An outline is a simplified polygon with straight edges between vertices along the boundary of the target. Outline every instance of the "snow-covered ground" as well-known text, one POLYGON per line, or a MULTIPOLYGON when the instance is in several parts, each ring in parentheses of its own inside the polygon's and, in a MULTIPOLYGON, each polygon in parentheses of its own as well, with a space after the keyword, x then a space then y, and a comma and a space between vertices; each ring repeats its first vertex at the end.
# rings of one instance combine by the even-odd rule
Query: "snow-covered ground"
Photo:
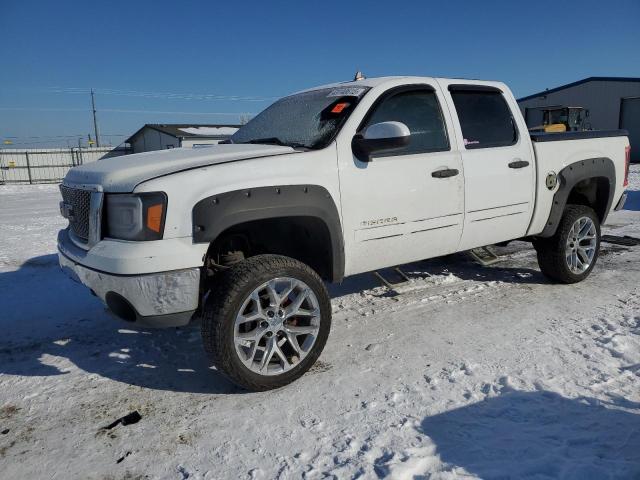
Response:
MULTIPOLYGON (((604 244, 597 268, 586 282, 571 286, 551 285, 540 275, 531 246, 518 242, 497 250, 508 258, 493 267, 479 267, 463 255, 408 265, 405 269, 414 280, 399 296, 377 285, 371 275, 356 276, 333 288, 334 328, 318 364, 299 381, 278 391, 251 393, 240 391, 209 368, 200 343, 198 325, 163 331, 138 329, 110 317, 97 299, 59 272, 54 254, 56 231, 65 224, 58 214, 56 187, 0 187, 0 477, 9 479, 232 478, 568 478, 573 479, 640 478, 640 249, 604 244), (143 417, 138 423, 106 429, 101 428, 135 410, 143 417)), ((611 215, 605 233, 640 236, 640 168, 633 166, 630 209, 611 215)))

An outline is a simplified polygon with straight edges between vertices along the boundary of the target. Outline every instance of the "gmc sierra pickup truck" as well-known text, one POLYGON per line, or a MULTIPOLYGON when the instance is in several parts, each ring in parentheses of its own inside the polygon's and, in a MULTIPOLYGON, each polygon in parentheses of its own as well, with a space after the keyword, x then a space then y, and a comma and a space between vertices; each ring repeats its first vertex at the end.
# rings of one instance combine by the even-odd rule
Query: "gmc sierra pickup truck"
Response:
POLYGON ((324 281, 339 282, 346 276, 516 239, 532 241, 543 273, 554 282, 571 283, 585 279, 595 266, 600 246, 600 228, 610 211, 624 205, 629 159, 629 142, 624 130, 529 134, 511 91, 501 82, 419 77, 387 77, 339 83, 306 90, 277 100, 224 143, 209 148, 165 150, 112 158, 71 169, 61 185, 61 211, 70 225, 58 234, 59 264, 100 298, 119 318, 145 326, 182 326, 199 316, 205 349, 218 370, 238 384, 254 391, 279 387, 295 380, 313 365, 327 341, 331 322, 331 305, 324 281))

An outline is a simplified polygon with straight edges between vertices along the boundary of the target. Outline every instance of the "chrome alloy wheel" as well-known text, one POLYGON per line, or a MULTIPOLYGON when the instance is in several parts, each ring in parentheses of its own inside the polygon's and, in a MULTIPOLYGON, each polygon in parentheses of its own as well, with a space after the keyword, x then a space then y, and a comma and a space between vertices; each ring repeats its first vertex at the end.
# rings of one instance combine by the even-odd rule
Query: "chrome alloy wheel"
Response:
POLYGON ((318 299, 309 286, 300 280, 288 277, 279 277, 271 280, 257 287, 243 302, 235 319, 234 332, 235 350, 243 364, 253 372, 262 375, 278 375, 290 370, 302 361, 311 350, 316 341, 320 327, 320 311, 318 299))
POLYGON ((592 264, 596 252, 597 242, 597 232, 596 227, 592 219, 588 217, 580 217, 573 225, 568 235, 565 252, 567 265, 572 273, 576 274, 580 274, 587 270, 592 264))

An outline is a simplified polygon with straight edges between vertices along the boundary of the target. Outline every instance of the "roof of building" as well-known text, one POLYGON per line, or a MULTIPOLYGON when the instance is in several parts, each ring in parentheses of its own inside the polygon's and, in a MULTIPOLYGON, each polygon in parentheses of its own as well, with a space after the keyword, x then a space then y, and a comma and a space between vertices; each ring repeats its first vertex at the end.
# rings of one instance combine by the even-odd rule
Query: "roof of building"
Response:
POLYGON ((586 83, 596 81, 619 82, 640 82, 640 77, 599 77, 596 76, 592 77, 588 77, 581 80, 557 87, 526 96, 518 99, 518 102, 527 100, 542 96, 576 86, 586 83))
POLYGON ((172 136, 178 138, 225 138, 233 134, 242 125, 222 124, 146 124, 124 141, 130 144, 132 139, 146 128, 152 129, 172 136))

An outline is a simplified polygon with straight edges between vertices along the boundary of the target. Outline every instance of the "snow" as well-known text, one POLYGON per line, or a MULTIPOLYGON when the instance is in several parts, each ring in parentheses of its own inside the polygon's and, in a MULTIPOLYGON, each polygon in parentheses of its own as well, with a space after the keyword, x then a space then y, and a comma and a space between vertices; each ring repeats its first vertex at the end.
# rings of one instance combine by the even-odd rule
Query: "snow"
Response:
POLYGON ((209 136, 228 135, 232 135, 239 129, 232 127, 190 127, 186 128, 180 128, 181 131, 187 133, 195 135, 209 136))
MULTIPOLYGON (((167 478, 184 479, 253 478, 428 478, 432 479, 477 478, 640 478, 640 248, 604 244, 596 269, 587 281, 569 287, 550 284, 540 275, 531 246, 518 241, 497 250, 508 259, 490 267, 480 267, 463 254, 403 266, 413 282, 398 295, 377 284, 371 275, 356 276, 331 289, 334 317, 330 339, 317 365, 296 383, 274 392, 248 393, 236 388, 209 367, 200 343, 199 325, 167 330, 146 330, 113 319, 95 297, 59 272, 54 254, 56 231, 65 224, 58 213, 56 186, 0 186, 0 421, 0 468, 3 478, 167 478), (101 429, 135 410, 143 417, 138 423, 101 429)), ((632 166, 629 209, 611 215, 604 233, 640 236, 640 166, 632 166)))

